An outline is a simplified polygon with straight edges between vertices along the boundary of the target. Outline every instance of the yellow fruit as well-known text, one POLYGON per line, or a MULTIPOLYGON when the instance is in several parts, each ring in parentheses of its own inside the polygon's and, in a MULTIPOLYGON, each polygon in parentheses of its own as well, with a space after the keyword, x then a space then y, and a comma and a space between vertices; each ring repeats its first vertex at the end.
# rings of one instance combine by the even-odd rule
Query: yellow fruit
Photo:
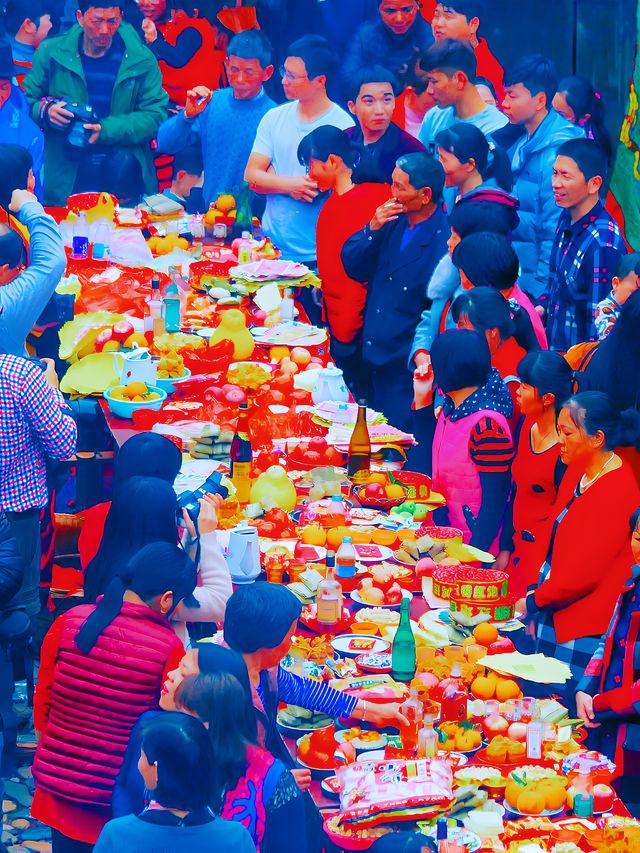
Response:
POLYGON ((288 358, 290 354, 289 348, 285 346, 275 346, 270 349, 270 354, 272 361, 277 363, 281 362, 284 358, 288 358))
POLYGON ((131 382, 125 386, 125 393, 131 400, 137 396, 141 396, 148 393, 147 385, 143 382, 131 382))
POLYGON ((157 372, 157 377, 162 379, 167 378, 168 378, 168 371, 159 369, 157 372))
POLYGON ((143 334, 134 332, 124 341, 124 347, 131 349, 136 345, 139 347, 147 347, 148 345, 146 339, 143 334))
POLYGON ((322 547, 325 545, 327 538, 327 532, 319 525, 314 524, 304 527, 301 533, 301 540, 304 544, 322 547))
POLYGON ((561 808, 565 805, 567 798, 567 793, 565 787, 567 781, 559 778, 550 778, 540 780, 535 789, 545 797, 545 808, 549 810, 556 810, 561 808))
POLYGON ((229 194, 222 194, 218 196, 215 204, 217 209, 218 210, 224 213, 227 213, 232 210, 236 207, 236 201, 233 195, 229 194))
POLYGON ((496 688, 493 680, 479 675, 472 683, 470 689, 473 696, 479 699, 490 699, 494 697, 496 688))
POLYGON ((116 386, 110 390, 110 395, 112 399, 119 400, 123 401, 129 399, 125 395, 123 386, 116 386))
POLYGON ((144 402, 144 397, 140 395, 137 395, 129 399, 132 402, 144 402))
POLYGON ((114 352, 120 350, 120 343, 114 340, 110 340, 105 343, 102 349, 102 352, 114 352))
POLYGON ((335 550, 342 544, 342 541, 345 536, 350 536, 350 529, 347 527, 337 527, 328 530, 327 535, 327 547, 331 548, 335 550))
POLYGON ((150 392, 145 395, 143 399, 147 401, 155 401, 159 399, 160 399, 160 395, 156 392, 150 392))
POLYGON ((382 528, 375 528, 371 538, 373 543, 382 546, 391 547, 397 542, 397 531, 389 530, 382 528))
POLYGON ((519 794, 517 801, 517 809, 524 814, 533 815, 540 815, 545 809, 546 804, 544 795, 535 789, 527 788, 519 794))
POLYGON ((520 697, 521 693, 519 685, 513 680, 509 679, 499 680, 496 686, 496 698, 501 702, 520 697))
POLYGON ((387 498, 391 499, 404 498, 406 493, 402 485, 394 483, 389 483, 385 488, 385 493, 387 498))
POLYGON ((387 476, 380 472, 375 472, 370 474, 367 483, 371 484, 372 483, 378 483, 384 485, 387 483, 387 476))
POLYGON ((480 732, 475 730, 470 730, 464 731, 460 729, 456 734, 455 739, 455 749, 459 751, 468 752, 480 746, 482 742, 482 738, 480 732))
POLYGON ((485 622, 478 625, 473 629, 473 635, 476 642, 487 647, 497 640, 499 636, 498 630, 496 629, 494 625, 485 622))
POLYGON ((188 250, 189 248, 189 243, 187 239, 182 237, 179 237, 175 244, 177 249, 188 250))
MULTIPOLYGON (((525 786, 518 782, 510 776, 507 781, 507 784, 505 790, 505 799, 507 803, 517 808, 518 797, 525 790, 525 786)), ((488 755, 488 748, 487 753, 488 755)))

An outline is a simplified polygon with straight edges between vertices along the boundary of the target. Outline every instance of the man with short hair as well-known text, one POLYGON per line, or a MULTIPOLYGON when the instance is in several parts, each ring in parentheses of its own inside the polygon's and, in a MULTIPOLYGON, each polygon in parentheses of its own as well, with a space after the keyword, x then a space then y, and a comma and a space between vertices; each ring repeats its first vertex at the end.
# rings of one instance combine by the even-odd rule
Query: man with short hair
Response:
MULTIPOLYGON (((503 109, 511 125, 521 128, 521 136, 507 149, 511 158, 514 181, 513 194, 520 202, 518 214, 520 222, 513 235, 513 243, 521 262, 520 287, 536 301, 546 292, 549 277, 549 260, 557 222, 557 211, 551 181, 553 165, 559 148, 565 141, 584 136, 584 130, 561 117, 551 106, 558 84, 558 77, 553 63, 547 57, 537 54, 524 57, 506 69, 503 109)), ((501 130, 494 137, 500 143, 501 130)))
MULTIPOLYGON (((43 159, 44 145, 42 135, 38 127, 30 117, 24 96, 12 81, 15 71, 11 49, 7 43, 0 45, 0 139, 3 143, 14 144, 26 150, 30 155, 38 184, 40 183, 43 159)), ((6 169, 6 164, 2 163, 2 169, 6 169)))
POLYGON ((105 190, 132 198, 155 191, 157 183, 150 144, 166 114, 167 101, 156 60, 130 25, 122 23, 122 0, 79 0, 76 25, 64 35, 44 42, 35 55, 32 70, 25 80, 25 91, 30 105, 32 117, 45 132, 44 200, 46 204, 64 206, 68 196, 74 192, 105 190), (70 108, 73 104, 91 107, 95 118, 75 118, 70 108), (68 138, 72 129, 79 138, 79 144, 71 145, 68 138))
POLYGON ((429 24, 420 16, 418 0, 378 0, 378 17, 364 22, 356 32, 342 69, 342 78, 344 85, 348 86, 351 79, 362 67, 378 63, 393 72, 403 81, 404 76, 415 61, 417 53, 426 49, 433 43, 433 36, 429 24))
POLYGON ((547 336, 550 348, 565 352, 575 344, 597 339, 595 320, 597 306, 609 293, 622 256, 628 254, 624 238, 617 224, 605 209, 599 195, 607 175, 606 155, 594 140, 581 138, 565 142, 558 150, 553 169, 552 185, 556 204, 562 210, 551 251, 548 302, 547 336))
POLYGON ((22 356, 26 354, 25 342, 55 290, 66 268, 66 258, 63 242, 56 223, 45 211, 29 189, 13 190, 8 208, 28 231, 30 238, 29 264, 25 266, 25 254, 22 238, 16 231, 5 226, 0 226, 0 353, 9 353, 22 356))
MULTIPOLYGON (((195 145, 184 149, 175 156, 173 163, 173 179, 170 187, 164 190, 162 194, 173 201, 184 206, 187 211, 191 213, 190 204, 194 198, 190 198, 192 190, 202 186, 203 161, 200 146, 195 145)), ((200 202, 202 202, 202 195, 198 192, 200 202)))
POLYGON ((354 183, 374 182, 389 183, 397 160, 405 154, 424 150, 423 144, 392 122, 392 118, 400 85, 394 74, 381 66, 374 65, 360 70, 352 80, 348 109, 359 120, 356 126, 346 131, 352 142, 360 148, 362 154, 353 171, 354 183))
POLYGON ((419 60, 419 73, 425 75, 428 85, 427 92, 433 96, 437 106, 428 111, 423 122, 419 138, 432 153, 437 157, 436 135, 458 121, 472 124, 488 135, 507 124, 507 119, 496 107, 485 103, 473 82, 476 77, 477 63, 473 49, 467 40, 446 38, 439 41, 422 54, 419 60))
POLYGON ((186 108, 162 123, 158 133, 158 150, 164 153, 175 154, 194 144, 201 145, 204 167, 203 195, 207 205, 215 201, 219 194, 230 191, 243 180, 244 172, 261 118, 276 104, 265 94, 264 84, 273 74, 271 45, 265 35, 257 30, 250 30, 234 36, 229 45, 226 64, 229 87, 213 91, 197 84, 188 92, 186 108))
POLYGON ((269 110, 260 122, 244 176, 254 191, 266 195, 266 207, 262 225, 264 231, 287 258, 297 261, 316 263, 315 233, 317 220, 324 198, 320 196, 316 183, 306 173, 305 167, 299 162, 297 154, 299 144, 310 132, 323 125, 331 125, 343 129, 353 126, 353 121, 344 110, 330 100, 327 94, 327 86, 335 69, 336 57, 327 41, 320 36, 310 35, 302 38, 290 46, 288 56, 281 70, 284 91, 289 102, 269 110))
POLYGON ((424 150, 399 158, 393 174, 392 199, 379 207, 368 225, 348 239, 341 254, 345 272, 355 281, 368 282, 363 331, 363 360, 370 367, 373 392, 372 407, 383 413, 392 424, 402 429, 411 429, 411 406, 413 398, 413 377, 407 366, 415 330, 423 311, 428 305, 426 294, 427 284, 438 262, 445 253, 449 231, 442 207, 442 193, 445 177, 442 165, 424 150))
POLYGON ((3 15, 4 28, 9 38, 13 55, 14 67, 14 76, 20 86, 32 66, 35 51, 48 35, 53 26, 52 13, 56 11, 56 5, 55 0, 31 0, 27 3, 22 0, 8 0, 3 15))
POLYGON ((500 103, 504 94, 503 85, 503 71, 502 67, 490 50, 486 40, 478 35, 482 15, 485 10, 485 0, 447 0, 447 2, 437 2, 432 21, 433 34, 437 42, 445 38, 458 38, 468 41, 475 53, 477 64, 477 77, 485 77, 493 84, 500 103))

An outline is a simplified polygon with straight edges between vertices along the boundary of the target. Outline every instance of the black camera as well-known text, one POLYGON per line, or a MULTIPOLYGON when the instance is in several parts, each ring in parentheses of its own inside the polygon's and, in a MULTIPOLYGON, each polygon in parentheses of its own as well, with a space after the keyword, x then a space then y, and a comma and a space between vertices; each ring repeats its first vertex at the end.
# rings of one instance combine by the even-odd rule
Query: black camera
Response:
POLYGON ((184 492, 178 499, 178 524, 184 524, 182 510, 186 509, 191 519, 196 527, 200 509, 200 505, 199 500, 207 494, 220 494, 225 499, 228 497, 229 491, 227 487, 221 483, 223 474, 214 471, 207 480, 197 490, 184 492))
POLYGON ((84 124, 96 123, 97 118, 93 110, 88 104, 67 103, 64 108, 74 115, 68 126, 66 143, 71 153, 75 153, 78 157, 89 144, 89 140, 93 131, 85 129, 84 124))

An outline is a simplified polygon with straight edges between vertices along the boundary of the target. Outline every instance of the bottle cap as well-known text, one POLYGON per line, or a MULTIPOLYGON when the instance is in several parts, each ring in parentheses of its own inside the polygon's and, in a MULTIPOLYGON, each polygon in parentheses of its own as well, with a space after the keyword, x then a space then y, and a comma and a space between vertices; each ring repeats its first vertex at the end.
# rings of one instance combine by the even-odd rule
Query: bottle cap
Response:
POLYGON ((239 409, 242 410, 247 410, 248 406, 249 405, 245 402, 241 402, 239 405, 239 409))
POLYGON ((352 538, 347 536, 348 537, 343 537, 342 543, 345 544, 351 544, 352 542, 352 538))
POLYGON ((362 407, 366 407, 367 406, 367 402, 366 399, 363 398, 358 400, 358 405, 362 407))
POLYGON ((331 501, 336 502, 342 502, 342 496, 337 494, 331 496, 331 501))

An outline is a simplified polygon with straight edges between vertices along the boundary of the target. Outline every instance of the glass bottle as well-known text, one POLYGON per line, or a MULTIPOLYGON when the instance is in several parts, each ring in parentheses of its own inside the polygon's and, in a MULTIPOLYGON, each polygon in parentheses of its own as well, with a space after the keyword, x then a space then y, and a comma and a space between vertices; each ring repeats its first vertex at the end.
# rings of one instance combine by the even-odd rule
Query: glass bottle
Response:
POLYGON ((348 476, 355 485, 366 483, 370 475, 371 443, 366 420, 367 402, 361 398, 358 402, 358 413, 355 426, 350 440, 348 456, 348 476))
POLYGON ((317 603, 317 620, 320 625, 330 628, 334 627, 341 621, 342 607, 342 587, 335 577, 335 555, 331 552, 327 552, 326 563, 327 563, 325 577, 318 586, 317 603))
POLYGON ((445 685, 442 693, 441 708, 442 719, 446 721, 461 722, 467 720, 467 710, 468 694, 462 685, 461 680, 461 672, 459 664, 455 662, 451 671, 451 677, 445 681, 445 685))
POLYGON ((158 276, 154 274, 151 287, 151 294, 146 300, 148 312, 144 318, 144 331, 156 333, 155 326, 155 322, 161 318, 162 304, 160 293, 160 282, 158 276))
POLYGON ((403 598, 400 609, 400 621, 393 640, 391 656, 392 660, 392 666, 391 675, 394 680, 404 682, 410 682, 416 674, 416 644, 410 622, 410 598, 403 598))
POLYGON ((409 751, 417 750, 419 740, 419 734, 421 727, 423 715, 423 705, 419 698, 417 688, 411 688, 409 697, 403 703, 400 708, 401 713, 405 716, 409 724, 400 726, 400 736, 404 750, 409 751))
POLYGON ((253 225, 250 201, 250 184, 244 180, 236 190, 234 194, 236 202, 236 216, 231 231, 231 240, 243 237, 243 232, 247 232, 250 238, 253 234, 253 225))
POLYGON ((438 735, 434 728, 434 722, 432 716, 425 716, 423 722, 423 727, 419 733, 417 758, 437 758, 438 735))
POLYGON ((230 476, 236 490, 236 498, 241 505, 247 505, 250 501, 252 448, 249 436, 248 421, 248 410, 247 403, 242 402, 239 406, 239 415, 236 430, 231 444, 230 455, 230 476))

